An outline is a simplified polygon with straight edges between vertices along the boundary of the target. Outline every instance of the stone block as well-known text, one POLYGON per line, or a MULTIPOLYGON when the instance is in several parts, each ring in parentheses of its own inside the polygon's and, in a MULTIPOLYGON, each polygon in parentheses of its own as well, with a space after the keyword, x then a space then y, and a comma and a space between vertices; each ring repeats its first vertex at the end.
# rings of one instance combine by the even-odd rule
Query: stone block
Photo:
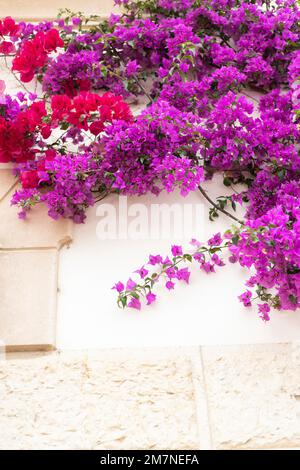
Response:
POLYGON ((7 360, 0 361, 0 391, 5 400, 1 400, 0 409, 0 421, 2 430, 0 438, 0 449, 24 449, 28 450, 35 449, 79 449, 82 443, 82 417, 81 388, 83 363, 75 360, 61 361, 58 354, 29 353, 23 354, 7 354, 7 360))
POLYGON ((54 347, 56 335, 56 309, 57 287, 57 250, 44 250, 32 251, 0 251, 0 340, 13 349, 33 348, 37 349, 54 347))
POLYGON ((262 344, 258 345, 247 345, 216 347, 203 347, 204 372, 206 383, 213 442, 216 449, 231 449, 296 448, 300 446, 300 348, 298 344, 262 344))
POLYGON ((198 449, 198 433, 191 373, 191 364, 187 357, 158 358, 153 348, 154 358, 140 358, 141 350, 135 350, 135 358, 128 356, 124 350, 114 351, 114 357, 108 357, 106 351, 99 350, 91 357, 83 351, 45 354, 8 354, 6 360, 0 360, 0 392, 1 396, 0 411, 0 449, 181 449, 198 449))
POLYGON ((159 358, 152 348, 153 358, 140 358, 140 350, 136 350, 136 359, 126 356, 126 352, 120 352, 118 359, 109 358, 102 353, 98 358, 88 358, 86 373, 88 378, 84 382, 84 396, 86 397, 87 417, 84 423, 84 433, 88 438, 92 449, 198 449, 199 441, 191 362, 188 358, 171 357, 167 358, 159 358))

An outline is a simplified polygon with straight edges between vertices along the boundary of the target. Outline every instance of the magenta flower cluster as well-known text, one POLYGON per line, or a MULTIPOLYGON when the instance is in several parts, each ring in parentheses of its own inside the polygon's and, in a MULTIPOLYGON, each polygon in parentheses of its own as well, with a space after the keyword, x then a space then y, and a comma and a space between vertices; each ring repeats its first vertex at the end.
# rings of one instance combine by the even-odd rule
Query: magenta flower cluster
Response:
POLYGON ((150 305, 156 300, 155 287, 160 280, 171 291, 179 281, 189 283, 190 271, 188 264, 195 261, 205 273, 212 273, 227 260, 252 270, 245 291, 239 299, 246 307, 257 301, 259 316, 265 321, 269 321, 271 309, 294 310, 300 306, 299 198, 300 194, 300 74, 299 29, 300 11, 295 0, 168 0, 116 0, 126 13, 112 16, 106 21, 96 16, 88 18, 67 12, 56 21, 37 24, 16 23, 11 19, 3 19, 1 33, 3 54, 13 56, 13 72, 21 81, 28 82, 33 77, 42 83, 43 97, 21 94, 15 98, 0 95, 0 162, 13 161, 22 186, 13 197, 12 203, 21 206, 21 218, 37 203, 47 204, 51 218, 65 217, 83 223, 87 208, 112 193, 135 195, 180 189, 182 196, 198 189, 211 205, 209 216, 212 221, 222 213, 234 220, 236 226, 222 235, 218 233, 205 243, 192 240, 192 249, 185 251, 181 246, 172 246, 170 258, 156 254, 125 283, 116 283, 119 305, 140 309, 143 296, 150 305), (233 189, 231 196, 220 197, 214 202, 201 185, 205 179, 212 180, 216 173, 222 174, 225 187, 233 189), (136 103, 140 98, 147 102, 145 109, 134 118, 127 104, 136 103), (234 213, 238 204, 245 207, 245 217, 241 221, 234 213))

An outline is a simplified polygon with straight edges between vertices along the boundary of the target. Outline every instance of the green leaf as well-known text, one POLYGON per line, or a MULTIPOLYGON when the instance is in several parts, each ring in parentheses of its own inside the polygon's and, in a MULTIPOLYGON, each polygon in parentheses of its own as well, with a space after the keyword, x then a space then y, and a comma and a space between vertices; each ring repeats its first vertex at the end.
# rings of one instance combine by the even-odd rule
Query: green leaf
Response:
POLYGON ((239 235, 237 234, 233 236, 231 240, 234 245, 237 245, 239 240, 239 235))
POLYGON ((140 295, 135 292, 131 292, 130 295, 136 299, 139 299, 140 296, 138 296, 140 295))
POLYGON ((289 295, 289 300, 294 304, 296 305, 297 303, 297 297, 292 294, 289 295))
POLYGON ((286 170, 284 169, 279 169, 279 171, 277 171, 277 175, 281 181, 285 176, 286 174, 286 170))
POLYGON ((122 308, 125 308, 127 305, 127 296, 123 296, 119 298, 117 303, 118 303, 119 308, 121 303, 122 308))
POLYGON ((223 184, 227 187, 230 187, 232 182, 231 178, 230 178, 226 176, 225 176, 223 180, 223 184))
POLYGON ((222 250, 221 249, 220 247, 214 247, 212 248, 208 251, 212 254, 215 253, 222 250))
POLYGON ((69 127, 69 123, 65 122, 64 121, 61 125, 61 130, 67 130, 69 127))

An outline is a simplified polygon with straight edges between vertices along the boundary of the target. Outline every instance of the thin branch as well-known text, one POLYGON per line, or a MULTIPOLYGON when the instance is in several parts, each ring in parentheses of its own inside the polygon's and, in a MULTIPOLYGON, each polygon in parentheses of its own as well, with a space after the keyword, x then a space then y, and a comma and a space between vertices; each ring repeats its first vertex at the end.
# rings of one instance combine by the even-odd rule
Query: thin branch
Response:
POLYGON ((216 210, 221 212, 232 219, 239 223, 239 224, 244 225, 244 222, 233 215, 224 209, 220 208, 207 194, 205 190, 199 184, 198 188, 201 193, 204 197, 216 210))
POLYGON ((95 199, 95 201, 96 203, 101 201, 102 200, 110 194, 110 191, 108 190, 106 191, 100 196, 98 197, 100 198, 95 199))
POLYGON ((259 104, 260 102, 258 99, 252 96, 246 92, 245 91, 241 91, 241 95, 242 93, 245 97, 246 96, 251 99, 255 101, 259 104))
POLYGON ((8 64, 7 62, 7 58, 5 55, 4 59, 5 65, 9 72, 13 75, 15 79, 25 91, 29 94, 31 93, 24 84, 18 77, 17 75, 8 64))
POLYGON ((134 75, 131 77, 134 79, 136 83, 144 94, 148 99, 150 103, 153 103, 153 100, 149 93, 148 93, 144 87, 140 82, 138 78, 134 75))
MULTIPOLYGON (((153 100, 149 93, 148 93, 144 87, 140 82, 138 78, 137 78, 135 74, 133 74, 132 77, 140 89, 148 99, 150 103, 153 103, 153 100)), ((107 45, 111 50, 118 58, 120 62, 124 67, 125 65, 125 64, 120 54, 116 48, 111 43, 107 43, 107 45)), ((103 31, 103 30, 99 24, 98 28, 103 36, 105 36, 105 34, 103 31)))

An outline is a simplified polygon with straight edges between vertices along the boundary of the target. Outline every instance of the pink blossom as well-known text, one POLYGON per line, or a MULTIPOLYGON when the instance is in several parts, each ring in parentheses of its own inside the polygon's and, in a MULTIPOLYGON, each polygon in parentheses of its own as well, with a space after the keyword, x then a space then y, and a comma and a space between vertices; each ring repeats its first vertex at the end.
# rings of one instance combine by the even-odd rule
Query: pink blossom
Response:
POLYGON ((128 307, 139 310, 141 309, 141 304, 140 300, 133 297, 132 297, 129 303, 128 302, 128 307))
POLYGON ((151 292, 149 292, 146 296, 147 301, 147 305, 149 305, 153 303, 156 299, 156 295, 151 292))

